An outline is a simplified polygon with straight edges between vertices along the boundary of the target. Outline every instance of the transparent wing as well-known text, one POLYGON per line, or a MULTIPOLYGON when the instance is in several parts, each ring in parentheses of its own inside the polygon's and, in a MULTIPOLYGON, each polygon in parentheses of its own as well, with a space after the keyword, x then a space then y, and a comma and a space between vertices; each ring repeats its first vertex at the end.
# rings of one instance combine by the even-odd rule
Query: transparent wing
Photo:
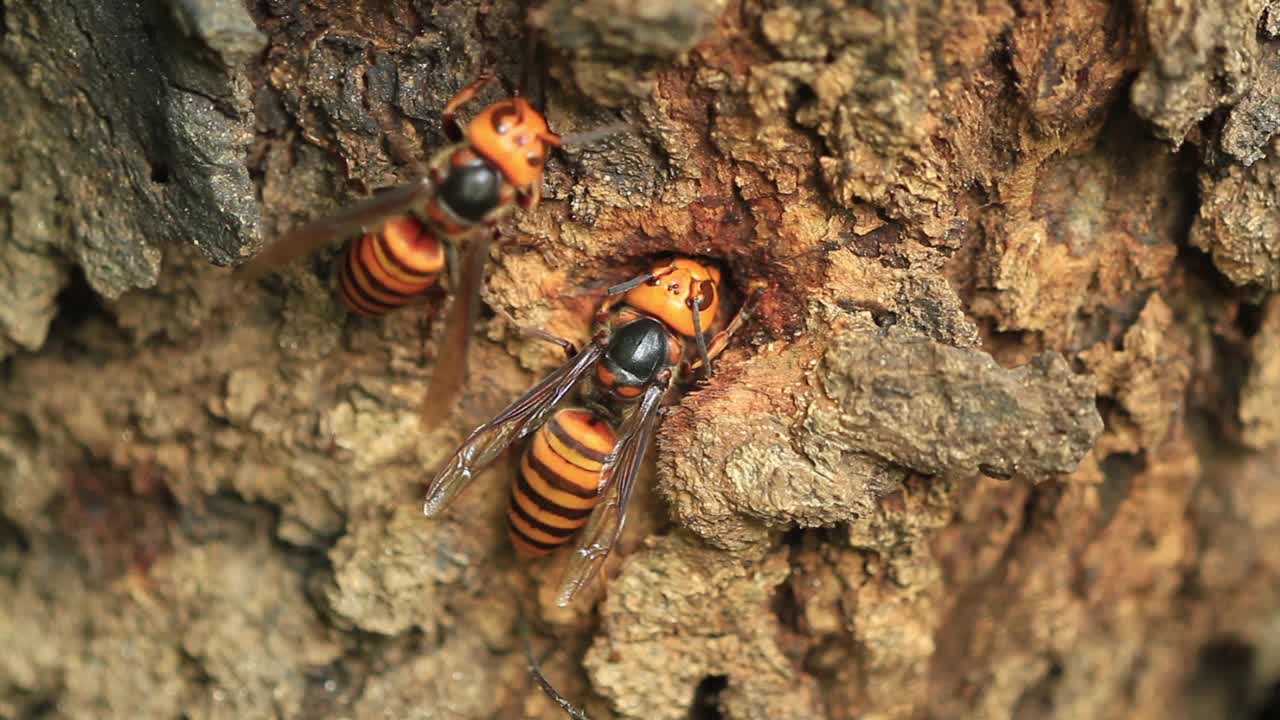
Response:
POLYGON ((599 358, 604 348, 597 341, 589 345, 580 353, 549 375, 487 423, 474 430, 429 485, 423 511, 429 517, 436 515, 469 484, 476 474, 495 459, 514 442, 540 426, 558 403, 574 386, 579 379, 599 358))
POLYGON ((593 512, 578 540, 566 570, 557 604, 562 607, 567 606, 578 592, 594 577, 619 537, 624 526, 627 508, 637 474, 653 436, 661 402, 670 383, 659 383, 648 388, 639 405, 628 418, 621 431, 618 443, 603 470, 601 486, 604 496, 593 512))
POLYGON ((480 291, 489 254, 490 239, 476 235, 468 244, 462 262, 463 266, 458 287, 453 288, 452 301, 444 332, 438 347, 436 365, 423 400, 422 413, 423 427, 431 428, 435 419, 448 416, 465 380, 469 347, 480 303, 480 291))
POLYGON ((404 212, 429 198, 434 193, 434 186, 427 177, 417 181, 383 191, 330 215, 322 217, 292 230, 266 247, 236 271, 237 280, 247 283, 327 244, 363 231, 393 216, 404 212))

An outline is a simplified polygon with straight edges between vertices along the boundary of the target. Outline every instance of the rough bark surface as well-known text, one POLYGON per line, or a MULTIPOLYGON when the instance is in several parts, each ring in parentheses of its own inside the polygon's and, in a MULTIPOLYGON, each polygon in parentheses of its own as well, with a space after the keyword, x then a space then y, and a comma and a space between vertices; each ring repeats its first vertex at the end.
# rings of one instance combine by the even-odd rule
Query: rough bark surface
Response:
POLYGON ((549 679, 596 718, 1242 718, 1261 711, 1280 676, 1280 303, 1280 145, 1280 5, 1262 0, 907 1, 761 0, 484 2, 280 0, 0 0, 0 447, 0 718, 562 718, 529 679, 517 627, 526 616, 549 679), (600 291, 669 251, 707 256, 725 265, 735 303, 753 279, 767 286, 715 374, 667 409, 621 544, 598 584, 572 609, 554 607, 560 558, 525 564, 512 556, 502 523, 511 464, 499 463, 439 521, 421 517, 421 486, 461 438, 559 361, 558 353, 516 331, 529 324, 582 340, 600 291), (422 430, 416 411, 434 363, 441 297, 374 321, 347 316, 331 290, 332 248, 238 292, 227 271, 285 228, 412 176, 414 164, 444 142, 437 115, 458 87, 486 68, 527 86, 563 134, 627 119, 635 129, 552 160, 543 207, 507 222, 487 274, 484 315, 459 411, 422 430))

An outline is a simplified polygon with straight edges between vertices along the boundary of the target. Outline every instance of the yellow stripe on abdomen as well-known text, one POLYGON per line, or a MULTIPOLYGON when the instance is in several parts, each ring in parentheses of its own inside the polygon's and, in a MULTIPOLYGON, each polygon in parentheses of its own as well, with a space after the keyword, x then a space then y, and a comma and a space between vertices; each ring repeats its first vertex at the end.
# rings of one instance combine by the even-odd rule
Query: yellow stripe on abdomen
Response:
POLYGON ((438 279, 438 269, 443 267, 443 252, 438 241, 428 234, 423 226, 412 218, 397 218, 387 222, 378 232, 367 233, 351 240, 339 274, 339 290, 348 308, 361 315, 379 315, 408 304, 431 288, 438 279))
POLYGON ((510 533, 513 544, 521 554, 542 555, 569 541, 586 522, 599 500, 598 490, 606 454, 600 450, 607 447, 611 450, 615 438, 612 429, 602 421, 594 421, 586 410, 568 409, 561 411, 538 430, 522 458, 519 471, 512 489, 508 511, 510 533))

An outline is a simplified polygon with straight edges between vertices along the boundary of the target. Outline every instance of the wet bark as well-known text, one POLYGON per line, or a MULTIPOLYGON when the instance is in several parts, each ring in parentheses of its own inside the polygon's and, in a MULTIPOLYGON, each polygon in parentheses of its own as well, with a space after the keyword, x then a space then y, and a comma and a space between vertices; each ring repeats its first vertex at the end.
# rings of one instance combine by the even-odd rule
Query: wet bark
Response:
POLYGON ((529 679, 516 626, 527 615, 550 680, 597 718, 1241 718, 1260 711, 1279 676, 1280 544, 1280 368, 1273 356, 1280 330, 1280 211, 1276 202, 1280 8, 1262 0, 949 2, 752 0, 479 2, 278 0, 0 1, 0 505, 0 638, 0 717, 195 718, 252 717, 561 718, 529 679), (665 413, 620 550, 576 607, 555 608, 559 561, 517 562, 502 523, 511 464, 499 463, 438 522, 421 517, 422 484, 462 437, 561 360, 556 350, 517 332, 528 324, 582 340, 599 290, 672 251, 722 262, 736 303, 752 279, 767 286, 716 372, 665 413), (227 271, 286 228, 404 179, 445 140, 437 116, 452 93, 485 68, 526 86, 562 134, 627 119, 635 130, 559 155, 548 167, 544 205, 507 223, 489 269, 470 378, 458 411, 424 432, 416 413, 435 360, 443 296, 375 321, 347 316, 332 290, 333 247, 240 292, 227 271))

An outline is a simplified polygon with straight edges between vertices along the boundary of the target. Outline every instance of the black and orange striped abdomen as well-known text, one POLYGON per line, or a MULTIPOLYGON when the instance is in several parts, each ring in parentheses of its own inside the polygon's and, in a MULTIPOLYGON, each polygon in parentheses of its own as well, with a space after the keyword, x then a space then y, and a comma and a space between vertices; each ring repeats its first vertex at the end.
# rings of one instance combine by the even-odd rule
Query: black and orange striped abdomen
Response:
POLYGON ((348 308, 356 313, 368 316, 379 315, 408 304, 435 284, 445 264, 444 247, 422 222, 408 214, 389 219, 378 230, 353 239, 349 244, 339 275, 340 292, 348 308))
POLYGON ((518 552, 527 555, 542 555, 567 542, 586 522, 592 510, 599 501, 598 490, 604 463, 617 441, 611 425, 583 408, 568 408, 558 412, 536 432, 524 455, 512 489, 508 514, 511 539, 518 552))

